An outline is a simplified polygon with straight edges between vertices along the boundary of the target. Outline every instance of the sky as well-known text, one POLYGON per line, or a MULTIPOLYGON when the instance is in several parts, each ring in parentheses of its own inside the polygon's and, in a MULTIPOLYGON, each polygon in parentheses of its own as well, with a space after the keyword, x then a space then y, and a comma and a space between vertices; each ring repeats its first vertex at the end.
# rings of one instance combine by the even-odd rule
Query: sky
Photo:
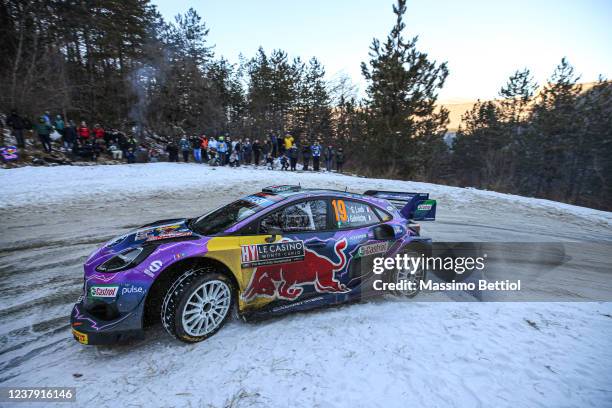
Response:
MULTIPOLYGON (((514 0, 510 1, 484 0, 408 0, 405 37, 419 36, 417 48, 439 62, 447 61, 450 74, 438 97, 446 102, 494 98, 509 76, 518 69, 528 67, 540 85, 544 83, 564 55, 581 75, 583 82, 595 81, 601 75, 612 79, 612 0, 514 0)), ((328 80, 347 74, 363 94, 366 84, 361 75, 360 62, 368 60, 368 51, 373 38, 385 39, 393 24, 392 0, 317 0, 298 1, 278 0, 202 0, 198 1, 176 0, 152 0, 167 21, 193 7, 210 28, 209 41, 215 45, 215 54, 236 63, 240 53, 250 59, 261 45, 268 52, 274 49, 284 49, 291 57, 300 56, 304 61, 315 55, 325 66, 328 80)))

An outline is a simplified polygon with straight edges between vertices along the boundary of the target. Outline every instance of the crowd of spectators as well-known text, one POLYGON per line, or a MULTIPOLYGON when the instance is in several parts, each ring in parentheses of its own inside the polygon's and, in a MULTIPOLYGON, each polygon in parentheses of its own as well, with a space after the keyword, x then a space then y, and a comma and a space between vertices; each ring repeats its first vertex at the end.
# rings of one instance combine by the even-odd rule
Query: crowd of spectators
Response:
POLYGON ((226 166, 235 167, 247 165, 264 165, 268 168, 295 171, 300 160, 304 171, 335 170, 342 173, 345 156, 342 147, 336 148, 330 144, 323 145, 319 137, 311 142, 303 138, 299 143, 289 132, 282 138, 271 131, 264 140, 226 136, 211 137, 204 134, 189 137, 185 134, 177 140, 172 140, 163 148, 157 148, 137 140, 133 134, 128 135, 114 128, 106 128, 99 123, 89 126, 84 120, 76 124, 73 120, 65 121, 62 115, 52 116, 48 111, 38 117, 34 124, 13 110, 6 120, 6 125, 11 128, 18 148, 23 149, 25 145, 25 135, 30 131, 37 137, 41 147, 47 154, 55 150, 71 155, 75 159, 96 161, 102 156, 114 160, 130 163, 166 160, 171 162, 188 161, 216 166, 226 166))
POLYGON ((215 166, 224 166, 237 167, 243 165, 264 165, 272 170, 278 167, 282 170, 296 171, 299 160, 302 164, 302 170, 307 171, 311 169, 318 172, 324 165, 324 170, 329 171, 336 170, 341 173, 345 158, 343 147, 335 148, 330 144, 324 146, 318 138, 313 142, 303 141, 300 145, 291 134, 287 134, 283 137, 278 137, 271 132, 265 140, 234 137, 229 136, 209 137, 204 135, 188 137, 185 135, 176 142, 170 142, 166 147, 170 162, 178 162, 180 157, 184 162, 193 161, 197 163, 205 163, 215 166))

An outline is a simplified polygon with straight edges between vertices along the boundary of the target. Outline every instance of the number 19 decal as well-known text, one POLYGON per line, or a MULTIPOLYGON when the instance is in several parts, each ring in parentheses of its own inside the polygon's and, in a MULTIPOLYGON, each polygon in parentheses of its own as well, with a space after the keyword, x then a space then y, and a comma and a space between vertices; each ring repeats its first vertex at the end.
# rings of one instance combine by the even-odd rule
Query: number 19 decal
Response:
POLYGON ((332 200, 332 205, 334 208, 335 215, 336 221, 341 222, 346 222, 348 219, 345 203, 343 200, 332 200))

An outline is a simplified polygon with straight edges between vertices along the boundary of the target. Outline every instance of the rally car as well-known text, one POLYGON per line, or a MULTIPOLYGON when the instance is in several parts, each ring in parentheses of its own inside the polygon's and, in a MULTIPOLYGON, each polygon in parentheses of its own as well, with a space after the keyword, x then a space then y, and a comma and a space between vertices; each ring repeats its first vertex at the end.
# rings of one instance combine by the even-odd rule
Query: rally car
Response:
MULTIPOLYGON (((371 280, 382 278, 372 273, 373 258, 394 256, 408 251, 424 253, 431 245, 431 240, 420 237, 420 226, 413 221, 435 219, 436 203, 425 193, 369 191, 362 194, 285 185, 268 187, 196 218, 164 220, 149 224, 111 240, 92 254, 85 263, 83 293, 74 307, 71 316, 72 334, 80 343, 93 345, 117 343, 144 336, 144 328, 160 320, 171 335, 185 342, 199 342, 215 334, 234 312, 245 320, 352 301, 380 293, 372 288, 371 280)), ((389 281, 424 279, 424 271, 394 270, 384 276, 389 281)), ((419 289, 399 291, 403 295, 414 296, 419 289)))

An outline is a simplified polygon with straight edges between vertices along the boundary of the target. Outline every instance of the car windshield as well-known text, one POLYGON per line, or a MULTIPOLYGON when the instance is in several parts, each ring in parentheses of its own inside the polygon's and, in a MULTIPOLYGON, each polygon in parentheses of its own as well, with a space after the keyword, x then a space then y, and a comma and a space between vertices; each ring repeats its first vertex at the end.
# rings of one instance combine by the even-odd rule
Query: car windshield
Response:
POLYGON ((258 193, 238 200, 204 215, 191 221, 190 228, 200 235, 212 235, 220 233, 240 221, 258 212, 271 205, 284 199, 284 196, 262 193, 258 193))

